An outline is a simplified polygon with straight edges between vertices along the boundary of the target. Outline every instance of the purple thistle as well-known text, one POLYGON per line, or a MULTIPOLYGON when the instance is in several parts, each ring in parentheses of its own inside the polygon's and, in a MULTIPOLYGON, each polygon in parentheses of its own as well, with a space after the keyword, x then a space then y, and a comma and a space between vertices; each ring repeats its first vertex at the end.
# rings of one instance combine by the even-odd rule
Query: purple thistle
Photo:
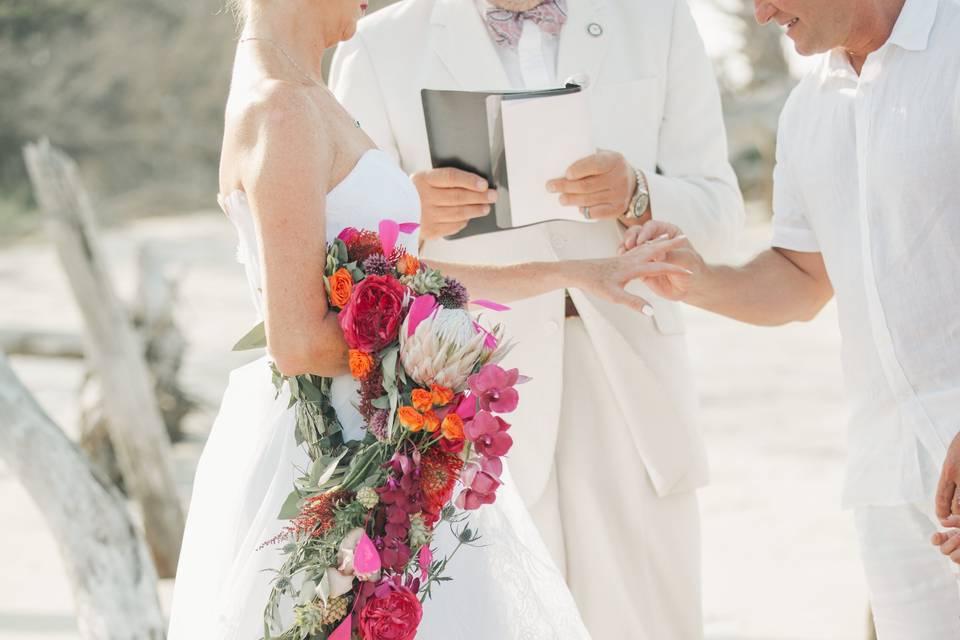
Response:
POLYGON ((387 439, 387 428, 388 412, 384 410, 378 410, 371 418, 367 429, 380 441, 383 441, 387 439))
POLYGON ((381 253, 377 253, 372 255, 371 255, 364 260, 362 265, 364 272, 368 275, 385 275, 390 271, 391 267, 386 257, 381 253))
POLYGON ((457 309, 464 308, 469 301, 469 295, 465 287, 458 281, 446 276, 444 285, 437 298, 438 303, 447 308, 452 309, 457 309))

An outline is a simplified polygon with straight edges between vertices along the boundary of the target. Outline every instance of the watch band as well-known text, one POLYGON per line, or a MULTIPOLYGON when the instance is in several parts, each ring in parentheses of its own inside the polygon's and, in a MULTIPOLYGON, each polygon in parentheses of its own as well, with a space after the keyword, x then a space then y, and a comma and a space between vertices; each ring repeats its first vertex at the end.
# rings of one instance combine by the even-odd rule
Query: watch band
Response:
POLYGON ((633 219, 638 219, 642 217, 646 210, 649 204, 649 193, 648 186, 645 175, 640 169, 634 168, 637 184, 635 192, 626 212, 625 217, 633 219))

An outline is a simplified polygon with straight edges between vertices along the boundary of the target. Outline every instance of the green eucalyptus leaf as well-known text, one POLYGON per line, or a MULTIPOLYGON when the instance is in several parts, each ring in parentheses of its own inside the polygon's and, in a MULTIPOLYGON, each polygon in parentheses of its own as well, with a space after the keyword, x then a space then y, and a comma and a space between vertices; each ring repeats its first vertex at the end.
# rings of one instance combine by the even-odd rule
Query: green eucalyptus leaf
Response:
POLYGON ((319 596, 325 605, 327 604, 330 592, 331 584, 330 586, 329 576, 325 570, 317 585, 316 592, 319 596))
POLYGON ((299 514, 299 507, 300 495, 298 491, 294 490, 288 496, 284 502, 277 517, 281 520, 290 520, 296 518, 299 514))
POLYGON ((244 351, 262 348, 266 348, 267 344, 265 329, 265 324, 262 322, 258 324, 245 335, 233 346, 232 351, 244 351))
POLYGON ((322 485, 328 481, 337 469, 337 466, 347 453, 345 448, 338 456, 324 456, 318 459, 312 464, 310 474, 310 486, 317 487, 322 485))
POLYGON ((300 390, 303 397, 307 402, 323 403, 327 400, 320 388, 317 388, 309 378, 305 377, 300 379, 300 390))
POLYGON ((388 409, 390 406, 390 401, 389 396, 381 396, 371 401, 371 403, 375 408, 382 409, 388 409))
POLYGON ((397 365, 399 354, 399 347, 392 347, 384 354, 381 363, 383 374, 383 388, 389 392, 396 389, 396 377, 397 365))

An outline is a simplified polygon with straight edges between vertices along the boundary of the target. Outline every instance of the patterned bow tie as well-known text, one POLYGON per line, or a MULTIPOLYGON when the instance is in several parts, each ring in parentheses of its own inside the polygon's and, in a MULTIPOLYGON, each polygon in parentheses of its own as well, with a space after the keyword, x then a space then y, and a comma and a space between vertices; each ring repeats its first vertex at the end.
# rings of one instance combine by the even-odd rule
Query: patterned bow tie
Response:
POLYGON ((485 16, 485 21, 492 38, 497 45, 510 48, 516 48, 518 44, 522 33, 524 21, 531 20, 536 24, 546 33, 557 36, 567 19, 566 0, 546 0, 541 4, 528 11, 516 12, 495 7, 487 10, 485 16))

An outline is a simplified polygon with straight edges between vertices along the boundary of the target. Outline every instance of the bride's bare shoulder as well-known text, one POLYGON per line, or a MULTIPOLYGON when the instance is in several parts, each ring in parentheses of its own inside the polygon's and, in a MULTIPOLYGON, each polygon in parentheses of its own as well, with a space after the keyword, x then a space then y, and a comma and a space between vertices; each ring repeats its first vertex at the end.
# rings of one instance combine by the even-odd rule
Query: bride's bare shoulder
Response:
POLYGON ((332 163, 335 149, 329 123, 315 89, 283 81, 265 80, 247 86, 233 87, 226 105, 223 149, 221 161, 221 181, 227 186, 243 181, 242 176, 251 172, 260 173, 267 169, 284 172, 292 168, 313 169, 312 173, 328 174, 332 163))

